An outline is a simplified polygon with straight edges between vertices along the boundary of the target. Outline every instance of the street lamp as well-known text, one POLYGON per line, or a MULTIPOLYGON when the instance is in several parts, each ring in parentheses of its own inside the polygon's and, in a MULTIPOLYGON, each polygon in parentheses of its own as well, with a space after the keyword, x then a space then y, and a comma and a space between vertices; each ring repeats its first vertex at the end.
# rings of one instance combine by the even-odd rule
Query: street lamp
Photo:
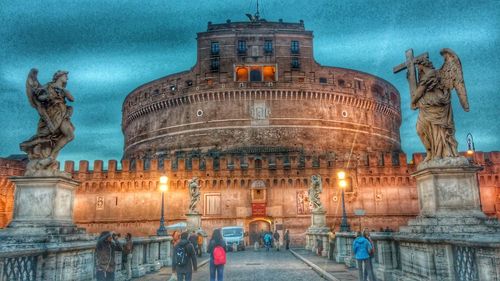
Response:
POLYGON ((471 133, 468 133, 466 137, 467 144, 468 148, 466 154, 467 152, 468 157, 472 158, 475 152, 475 147, 473 137, 471 133))
POLYGON ((161 214, 160 222, 160 226, 157 231, 157 235, 160 236, 166 236, 167 234, 167 229, 165 228, 164 211, 164 194, 168 189, 168 184, 167 186, 168 181, 168 177, 166 176, 161 176, 159 182, 159 189, 161 190, 162 194, 161 214))
POLYGON ((350 230, 349 223, 348 225, 347 218, 345 208, 344 189, 347 187, 348 183, 346 179, 346 174, 344 171, 340 171, 337 173, 337 177, 339 181, 339 185, 342 190, 342 218, 340 227, 340 231, 343 232, 349 232, 350 230))

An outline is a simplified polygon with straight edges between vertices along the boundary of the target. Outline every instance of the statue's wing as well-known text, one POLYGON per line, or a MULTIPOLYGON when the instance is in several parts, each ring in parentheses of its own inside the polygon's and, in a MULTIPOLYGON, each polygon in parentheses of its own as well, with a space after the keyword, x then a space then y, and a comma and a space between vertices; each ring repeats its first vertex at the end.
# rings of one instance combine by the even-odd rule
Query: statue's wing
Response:
POLYGON ((31 69, 28 75, 26 82, 26 94, 29 102, 31 106, 38 110, 39 105, 35 97, 35 93, 41 86, 39 82, 37 77, 38 73, 38 69, 34 68, 32 69, 31 69))
POLYGON ((450 90, 455 89, 459 98, 460 103, 465 111, 469 111, 469 107, 466 88, 465 87, 462 68, 460 60, 456 54, 450 49, 444 48, 440 52, 444 59, 444 63, 440 70, 440 74, 441 80, 446 90, 450 90))

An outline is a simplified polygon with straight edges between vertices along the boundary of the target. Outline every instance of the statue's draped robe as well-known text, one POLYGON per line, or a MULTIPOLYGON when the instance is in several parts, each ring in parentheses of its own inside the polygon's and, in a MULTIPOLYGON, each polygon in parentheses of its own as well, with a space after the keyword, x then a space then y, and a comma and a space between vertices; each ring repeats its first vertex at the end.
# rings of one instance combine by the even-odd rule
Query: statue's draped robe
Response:
POLYGON ((445 89, 441 83, 438 71, 432 69, 421 77, 418 87, 423 87, 424 92, 421 98, 413 105, 419 109, 419 114, 417 124, 417 132, 421 139, 427 151, 428 159, 450 157, 454 157, 458 156, 457 147, 457 143, 454 136, 455 129, 454 124, 451 103, 451 92, 445 89))

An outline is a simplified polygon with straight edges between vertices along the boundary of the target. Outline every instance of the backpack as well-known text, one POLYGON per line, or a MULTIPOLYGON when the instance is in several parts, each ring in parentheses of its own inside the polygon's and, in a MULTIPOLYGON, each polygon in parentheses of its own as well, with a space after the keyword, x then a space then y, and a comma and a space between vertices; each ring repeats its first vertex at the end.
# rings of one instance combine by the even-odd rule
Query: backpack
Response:
POLYGON ((267 243, 271 243, 272 238, 270 234, 266 234, 264 237, 264 241, 267 243))
POLYGON ((215 265, 222 265, 226 264, 226 253, 223 247, 219 246, 216 246, 213 251, 214 266, 215 265))
POLYGON ((187 265, 188 259, 185 246, 180 246, 176 248, 175 256, 176 258, 176 265, 182 267, 187 265))

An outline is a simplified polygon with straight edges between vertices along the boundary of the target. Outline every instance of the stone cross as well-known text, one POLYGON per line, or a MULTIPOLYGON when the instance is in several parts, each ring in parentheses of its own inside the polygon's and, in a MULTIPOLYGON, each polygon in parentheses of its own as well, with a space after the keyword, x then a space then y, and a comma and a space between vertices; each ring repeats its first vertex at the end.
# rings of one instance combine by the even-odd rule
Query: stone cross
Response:
POLYGON ((407 77, 410 89, 410 94, 413 96, 417 86, 416 72, 414 64, 417 59, 425 58, 429 58, 428 52, 422 54, 416 57, 414 57, 413 49, 408 49, 405 53, 406 57, 406 61, 403 63, 393 68, 393 73, 397 73, 405 69, 409 70, 408 71, 407 77))

